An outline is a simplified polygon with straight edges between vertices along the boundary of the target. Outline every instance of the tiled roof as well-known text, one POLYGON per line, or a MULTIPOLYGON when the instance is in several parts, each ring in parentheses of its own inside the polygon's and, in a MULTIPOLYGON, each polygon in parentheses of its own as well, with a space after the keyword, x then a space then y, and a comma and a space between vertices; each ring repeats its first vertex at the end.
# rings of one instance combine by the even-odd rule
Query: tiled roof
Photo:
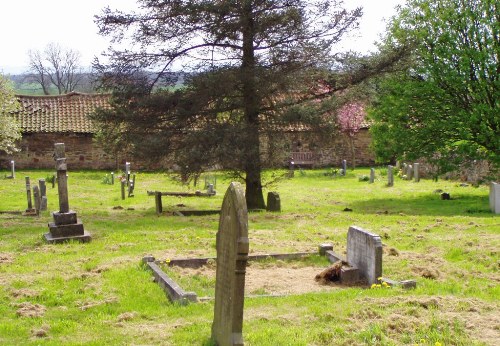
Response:
POLYGON ((97 108, 109 108, 108 102, 110 98, 110 94, 89 94, 73 92, 65 95, 49 96, 39 96, 17 95, 18 100, 21 105, 21 109, 16 115, 17 120, 20 122, 23 133, 53 133, 57 132, 86 133, 94 133, 94 126, 88 116, 97 108))

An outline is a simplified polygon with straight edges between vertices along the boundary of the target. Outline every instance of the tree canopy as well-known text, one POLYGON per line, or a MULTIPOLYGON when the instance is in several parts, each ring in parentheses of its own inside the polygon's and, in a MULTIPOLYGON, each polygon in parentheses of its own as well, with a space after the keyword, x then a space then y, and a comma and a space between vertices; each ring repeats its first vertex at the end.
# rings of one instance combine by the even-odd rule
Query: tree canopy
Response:
POLYGON ((16 151, 16 141, 21 139, 20 127, 13 117, 13 113, 19 109, 19 104, 16 98, 11 84, 9 80, 0 75, 0 150, 9 153, 16 151))
POLYGON ((436 165, 439 173, 450 171, 467 161, 486 159, 498 167, 500 161, 500 6, 497 0, 411 0, 392 21, 385 44, 390 47, 411 47, 411 56, 405 63, 405 68, 385 79, 380 86, 378 99, 371 113, 375 124, 372 128, 376 153, 381 160, 399 159, 410 160, 425 158, 436 165))

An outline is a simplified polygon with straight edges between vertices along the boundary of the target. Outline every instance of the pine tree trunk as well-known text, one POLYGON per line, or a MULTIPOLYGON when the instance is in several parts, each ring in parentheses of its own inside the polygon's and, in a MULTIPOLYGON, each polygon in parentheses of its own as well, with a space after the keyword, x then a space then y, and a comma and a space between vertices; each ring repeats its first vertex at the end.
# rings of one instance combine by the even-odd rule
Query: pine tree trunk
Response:
POLYGON ((244 110, 246 123, 245 150, 245 157, 246 161, 245 170, 246 176, 245 180, 246 184, 246 200, 248 209, 265 209, 265 204, 262 191, 261 172, 260 143, 259 132, 259 103, 256 86, 255 67, 256 63, 255 58, 254 45, 254 26, 252 10, 252 1, 247 0, 244 4, 243 25, 243 54, 241 70, 241 74, 243 89, 244 110))

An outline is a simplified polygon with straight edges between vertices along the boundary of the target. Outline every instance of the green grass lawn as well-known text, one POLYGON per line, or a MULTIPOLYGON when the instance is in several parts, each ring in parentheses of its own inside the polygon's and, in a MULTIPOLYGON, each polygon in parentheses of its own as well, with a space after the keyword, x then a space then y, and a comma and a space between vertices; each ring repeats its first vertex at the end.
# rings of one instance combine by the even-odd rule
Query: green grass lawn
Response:
MULTIPOLYGON (((323 170, 296 172, 294 179, 283 180, 271 189, 280 193, 282 213, 255 212, 249 214, 250 253, 315 251, 320 243, 331 242, 338 253, 344 253, 348 226, 356 225, 380 235, 384 243, 383 276, 396 280, 415 279, 419 285, 416 290, 347 288, 277 297, 252 297, 245 300, 243 333, 247 345, 493 345, 500 341, 499 276, 500 218, 489 211, 487 186, 462 186, 457 182, 423 180, 417 183, 395 179, 395 187, 386 187, 383 176, 373 184, 358 181, 358 177, 369 174, 369 169, 356 169, 344 177, 325 176, 323 170), (434 192, 439 189, 449 192, 453 200, 444 201, 434 192)), ((195 191, 177 183, 165 173, 137 173, 135 197, 121 200, 120 186, 102 184, 106 172, 90 171, 70 172, 68 180, 70 209, 74 210, 92 236, 91 243, 47 244, 41 239, 52 219, 48 211, 36 218, 0 212, 0 345, 210 345, 213 300, 182 306, 170 303, 158 285, 151 281, 152 274, 140 266, 141 258, 151 253, 156 259, 215 256, 215 236, 218 225, 218 215, 181 217, 169 215, 167 211, 187 209, 218 209, 229 182, 220 172, 217 177, 217 196, 200 198, 163 197, 164 215, 157 217, 153 197, 146 195, 147 190, 174 191, 195 191)), ((24 211, 27 207, 24 176, 31 176, 32 183, 53 174, 50 170, 16 171, 16 180, 0 179, 0 211, 24 211)), ((49 211, 58 210, 57 190, 48 185, 49 211)), ((0 178, 11 173, 0 170, 0 178)), ((199 284, 211 286, 213 280, 199 284)))

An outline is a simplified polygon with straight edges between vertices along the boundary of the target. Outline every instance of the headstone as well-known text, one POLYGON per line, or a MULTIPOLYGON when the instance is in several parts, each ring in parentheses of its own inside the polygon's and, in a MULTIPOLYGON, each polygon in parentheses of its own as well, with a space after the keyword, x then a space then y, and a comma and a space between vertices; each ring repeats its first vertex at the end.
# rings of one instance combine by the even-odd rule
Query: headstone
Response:
POLYGON ((208 184, 207 190, 207 194, 211 195, 215 195, 216 191, 215 192, 214 185, 212 184, 208 184))
POLYGON ((15 179, 15 162, 12 160, 10 161, 11 175, 6 177, 6 178, 11 179, 15 179))
POLYGON ((155 191, 155 201, 156 211, 157 215, 160 215, 162 212, 162 197, 161 192, 157 191, 155 191))
POLYGON ((413 174, 414 172, 413 167, 412 165, 408 165, 407 168, 407 178, 408 180, 412 180, 413 178, 413 174))
POLYGON ((293 158, 290 158, 289 165, 289 171, 288 176, 289 178, 293 178, 294 176, 294 162, 293 158))
POLYGON ((407 164, 405 163, 403 163, 402 168, 402 173, 404 177, 405 180, 407 180, 407 164))
POLYGON ((347 170, 347 162, 346 160, 342 160, 342 168, 344 175, 346 174, 347 170))
POLYGON ((500 214, 500 184, 496 183, 497 182, 492 182, 490 185, 489 201, 490 207, 492 212, 496 214, 500 214))
POLYGON ((130 162, 126 162, 125 165, 125 174, 127 186, 129 184, 130 178, 130 172, 131 174, 130 167, 131 167, 130 162))
POLYGON ((351 226, 348 231, 347 242, 347 261, 350 265, 358 268, 360 277, 365 279, 368 284, 378 283, 378 278, 382 276, 382 244, 380 236, 366 231, 356 226, 351 226))
POLYGON ((125 194, 125 187, 127 183, 126 179, 122 179, 121 182, 121 199, 124 200, 125 200, 126 195, 125 194))
POLYGON ((46 187, 46 183, 45 179, 39 179, 39 185, 41 201, 40 210, 43 211, 47 210, 47 202, 46 187))
POLYGON ((233 182, 229 187, 224 197, 221 210, 216 242, 217 257, 216 262, 216 278, 214 316, 212 327, 212 340, 218 345, 222 346, 231 345, 244 345, 242 332, 243 320, 244 293, 246 266, 248 258, 249 245, 248 236, 248 215, 244 192, 241 184, 233 182))
POLYGON ((114 185, 114 172, 111 172, 111 184, 114 185))
POLYGON ((128 197, 132 197, 134 196, 133 191, 134 193, 135 184, 135 180, 136 176, 134 173, 132 176, 132 180, 129 181, 128 192, 128 197))
POLYGON ((281 206, 280 197, 278 193, 276 192, 268 192, 267 199, 267 205, 266 209, 267 211, 276 212, 280 212, 281 210, 281 206))
POLYGON ((375 169, 373 168, 370 169, 370 174, 369 183, 374 183, 375 177, 375 169))
POLYGON ((82 223, 78 220, 76 212, 69 209, 69 204, 67 178, 67 168, 65 154, 65 148, 64 143, 55 143, 55 149, 54 158, 56 162, 57 177, 59 201, 59 211, 52 213, 54 221, 48 224, 50 232, 44 235, 46 241, 50 243, 59 243, 71 240, 76 240, 84 242, 87 242, 91 240, 91 234, 85 231, 82 223))
POLYGON ((388 181, 387 186, 391 187, 395 184, 394 183, 393 166, 389 165, 388 168, 387 173, 388 181))
POLYGON ((25 211, 24 215, 36 215, 36 211, 33 207, 31 193, 31 187, 30 180, 29 176, 26 176, 25 179, 26 190, 27 200, 27 208, 25 211))
POLYGON ((414 163, 413 167, 414 175, 414 180, 415 182, 419 182, 420 179, 419 174, 419 163, 414 163))
POLYGON ((33 192, 35 207, 36 214, 37 216, 40 214, 41 206, 41 199, 40 190, 38 186, 36 185, 34 186, 33 187, 33 192))

